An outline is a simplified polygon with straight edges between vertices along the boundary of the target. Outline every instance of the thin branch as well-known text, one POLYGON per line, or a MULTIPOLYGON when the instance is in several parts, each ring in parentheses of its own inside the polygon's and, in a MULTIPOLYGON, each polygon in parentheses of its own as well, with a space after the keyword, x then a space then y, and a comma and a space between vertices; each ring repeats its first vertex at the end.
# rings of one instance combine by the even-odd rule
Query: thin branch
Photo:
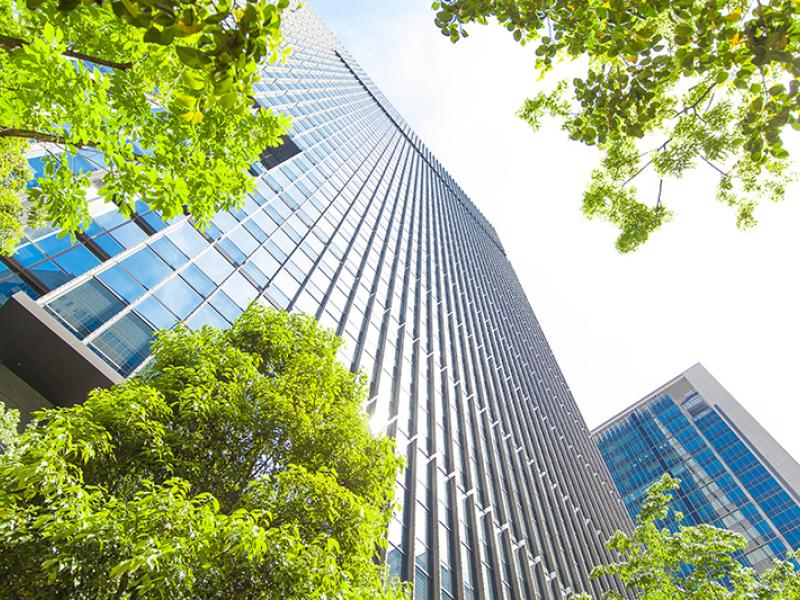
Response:
POLYGON ((619 187, 623 188, 626 187, 629 183, 645 170, 652 164, 654 159, 651 159, 640 168, 619 187))
POLYGON ((701 159, 705 162, 724 177, 729 175, 729 172, 724 171, 712 162, 705 156, 701 154, 701 159))
POLYGON ((662 207, 662 199, 663 183, 663 179, 662 177, 659 181, 658 195, 655 209, 658 210, 662 207))
MULTIPOLYGON (((65 137, 23 128, 0 127, 0 138, 17 138, 29 140, 35 140, 41 142, 73 147, 78 149, 89 148, 100 149, 100 144, 94 141, 82 142, 74 142, 65 137)), ((135 152, 132 155, 133 160, 143 164, 146 155, 135 152)))
POLYGON ((67 138, 30 129, 7 127, 0 127, 0 137, 9 137, 27 139, 32 139, 40 142, 58 144, 64 145, 69 144, 77 148, 92 147, 96 147, 99 145, 93 142, 79 143, 72 143, 67 138))
MULTIPOLYGON (((640 168, 619 187, 623 188, 626 187, 629 183, 650 166, 653 162, 655 158, 652 158, 640 168)), ((672 140, 674 138, 670 137, 663 143, 658 147, 641 154, 639 158, 647 154, 660 151, 664 149, 672 140)))
MULTIPOLYGON (((133 63, 129 62, 122 62, 114 61, 83 53, 70 50, 65 50, 62 55, 79 60, 83 60, 118 70, 127 70, 131 68, 133 63)), ((4 35, 0 35, 0 48, 11 50, 25 46, 29 43, 25 40, 4 35)))
POLYGON ((712 82, 707 89, 690 105, 686 105, 679 111, 675 113, 674 117, 677 117, 697 107, 708 94, 716 87, 712 82))

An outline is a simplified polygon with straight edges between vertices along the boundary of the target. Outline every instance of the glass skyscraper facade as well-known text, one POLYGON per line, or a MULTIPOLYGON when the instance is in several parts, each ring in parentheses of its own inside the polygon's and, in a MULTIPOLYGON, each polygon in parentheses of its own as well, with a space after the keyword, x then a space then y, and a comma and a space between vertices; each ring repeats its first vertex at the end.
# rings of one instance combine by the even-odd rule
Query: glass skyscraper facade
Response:
MULTIPOLYGON (((397 486, 401 507, 392 522, 386 560, 391 572, 415 583, 415 598, 563 598, 574 592, 615 588, 616 581, 589 581, 591 566, 610 559, 603 545, 610 533, 631 523, 494 229, 351 57, 309 8, 286 16, 286 35, 294 51, 287 63, 266 67, 255 100, 293 117, 294 126, 281 149, 268 151, 253 168, 258 187, 239 210, 221 212, 206 231, 198 231, 187 216, 167 222, 143 204, 128 220, 98 199, 92 199, 93 223, 72 242, 47 230, 30 231, 13 256, 0 263, 0 398, 28 410, 38 405, 76 403, 89 386, 110 384, 144 367, 153 331, 184 321, 190 327, 227 326, 256 298, 279 308, 310 313, 347 340, 341 359, 370 376, 368 411, 373 429, 393 435, 408 467, 397 486)), ((73 165, 102 177, 102 157, 83 151, 73 165)), ((35 150, 30 164, 39 169, 35 150)))
POLYGON ((785 558, 786 551, 800 549, 800 467, 728 392, 700 365, 696 365, 672 381, 594 431, 593 435, 631 516, 637 515, 647 489, 665 473, 681 479, 681 486, 675 497, 674 508, 684 514, 684 524, 707 524, 736 531, 746 536, 748 547, 739 558, 745 564, 761 571, 770 565, 774 558, 785 558))

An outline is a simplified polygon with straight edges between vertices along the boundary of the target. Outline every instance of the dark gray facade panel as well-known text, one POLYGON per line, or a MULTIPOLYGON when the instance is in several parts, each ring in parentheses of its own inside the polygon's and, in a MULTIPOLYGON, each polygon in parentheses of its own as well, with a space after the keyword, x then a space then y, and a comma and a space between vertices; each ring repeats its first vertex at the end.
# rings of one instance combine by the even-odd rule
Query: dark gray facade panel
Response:
POLYGON ((494 229, 347 52, 308 8, 288 14, 285 28, 294 52, 287 63, 266 67, 254 100, 293 117, 294 127, 285 145, 252 167, 258 187, 241 209, 220 213, 206 231, 198 232, 186 216, 166 222, 146 206, 139 206, 136 219, 121 219, 101 205, 93 206, 94 222, 73 244, 63 244, 48 231, 30 232, 15 254, 15 269, 0 270, 0 303, 18 289, 35 298, 41 314, 62 323, 83 355, 100 357, 121 377, 145 368, 152 331, 183 321, 190 327, 226 326, 253 300, 312 314, 346 340, 341 360, 370 376, 369 398, 365 407, 373 429, 393 436, 408 465, 396 488, 402 508, 391 521, 386 559, 391 572, 415 583, 417 598, 559 599, 579 591, 599 592, 618 583, 590 581, 589 570, 610 558, 603 541, 616 530, 631 524, 494 229))
POLYGON ((81 403, 90 391, 97 387, 106 387, 123 380, 121 376, 76 339, 74 335, 24 293, 18 292, 0 308, 0 361, 21 380, 26 382, 44 399, 54 405, 66 407, 81 403))

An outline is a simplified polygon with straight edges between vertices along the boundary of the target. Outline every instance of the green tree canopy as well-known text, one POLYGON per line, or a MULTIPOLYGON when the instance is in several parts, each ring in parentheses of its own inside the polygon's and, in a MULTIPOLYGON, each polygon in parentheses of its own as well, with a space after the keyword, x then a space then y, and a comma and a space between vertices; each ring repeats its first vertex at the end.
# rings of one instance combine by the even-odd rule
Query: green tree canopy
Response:
POLYGON ((188 210, 202 227, 218 210, 239 204, 253 184, 248 169, 266 147, 277 145, 289 122, 287 118, 254 106, 252 94, 262 60, 282 58, 280 24, 287 1, 247 0, 235 3, 203 0, 187 3, 170 0, 114 0, 83 2, 76 0, 0 0, 0 175, 4 180, 0 205, 0 251, 11 252, 26 225, 51 224, 70 234, 89 224, 90 216, 87 200, 89 173, 74 173, 69 164, 79 150, 94 153, 106 166, 99 194, 128 216, 138 199, 163 212, 168 219, 188 210), (14 168, 33 142, 41 145, 45 151, 44 172, 24 204, 19 182, 29 175, 14 168))
POLYGON ((384 568, 374 562, 376 547, 384 546, 396 477, 401 466, 390 439, 371 435, 363 411, 365 388, 363 377, 352 373, 335 358, 341 341, 311 318, 252 305, 227 332, 206 328, 193 333, 184 328, 159 335, 146 372, 110 389, 94 391, 83 405, 40 413, 22 434, 10 440, 7 418, 0 415, 0 444, 6 453, 0 457, 0 598, 29 599, 226 599, 403 598, 406 590, 396 581, 385 581, 384 568))
MULTIPOLYGON (((675 533, 662 525, 671 511, 672 492, 678 488, 679 480, 666 475, 648 491, 632 536, 618 531, 607 543, 607 547, 620 557, 619 562, 595 567, 592 577, 616 576, 623 582, 632 597, 644 600, 670 600, 678 598, 688 600, 800 600, 800 575, 790 560, 775 561, 774 566, 758 575, 750 568, 746 568, 734 557, 734 553, 745 549, 748 543, 740 534, 706 525, 688 526, 680 525, 675 533)), ((621 598, 614 592, 608 592, 603 597, 607 600, 621 598)), ((680 523, 683 515, 673 512, 674 519, 680 523)), ((788 559, 799 557, 791 554, 788 559)))
POLYGON ((483 23, 494 17, 521 43, 535 45, 536 70, 544 76, 558 59, 589 58, 585 73, 570 82, 560 81, 553 92, 541 92, 526 102, 518 114, 537 130, 544 114, 558 117, 571 138, 600 148, 605 154, 582 199, 585 215, 604 219, 620 227, 617 248, 624 253, 635 249, 672 215, 662 200, 664 179, 680 177, 699 163, 713 170, 719 177, 717 199, 736 209, 738 226, 745 228, 755 225, 754 210, 759 199, 783 200, 788 180, 789 154, 782 140, 787 128, 800 129, 800 2, 794 0, 470 0, 441 0, 433 3, 438 27, 455 42, 466 34, 465 25, 472 22, 483 23), (656 174, 651 203, 641 200, 632 182, 648 169, 656 174))

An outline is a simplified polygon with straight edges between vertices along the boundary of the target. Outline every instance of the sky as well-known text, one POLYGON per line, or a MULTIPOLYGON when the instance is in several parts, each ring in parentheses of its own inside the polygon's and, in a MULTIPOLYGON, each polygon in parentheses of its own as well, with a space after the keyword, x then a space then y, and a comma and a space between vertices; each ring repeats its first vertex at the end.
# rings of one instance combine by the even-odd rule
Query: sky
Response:
MULTIPOLYGON (((709 169, 693 171, 678 182, 665 182, 664 200, 676 217, 634 254, 621 255, 614 249, 615 229, 606 223, 586 220, 580 210, 581 196, 598 157, 595 151, 571 140, 553 122, 536 134, 514 115, 524 99, 542 88, 533 69, 533 52, 516 44, 499 26, 472 26, 469 38, 453 45, 436 30, 429 0, 314 0, 310 3, 496 229, 588 425, 593 428, 699 361, 796 459, 800 459, 800 394, 797 383, 800 336, 800 186, 791 187, 783 204, 763 203, 757 211, 758 228, 745 232, 736 229, 734 212, 714 200, 715 176, 709 169)), ((800 149, 797 133, 790 146, 800 149)))

